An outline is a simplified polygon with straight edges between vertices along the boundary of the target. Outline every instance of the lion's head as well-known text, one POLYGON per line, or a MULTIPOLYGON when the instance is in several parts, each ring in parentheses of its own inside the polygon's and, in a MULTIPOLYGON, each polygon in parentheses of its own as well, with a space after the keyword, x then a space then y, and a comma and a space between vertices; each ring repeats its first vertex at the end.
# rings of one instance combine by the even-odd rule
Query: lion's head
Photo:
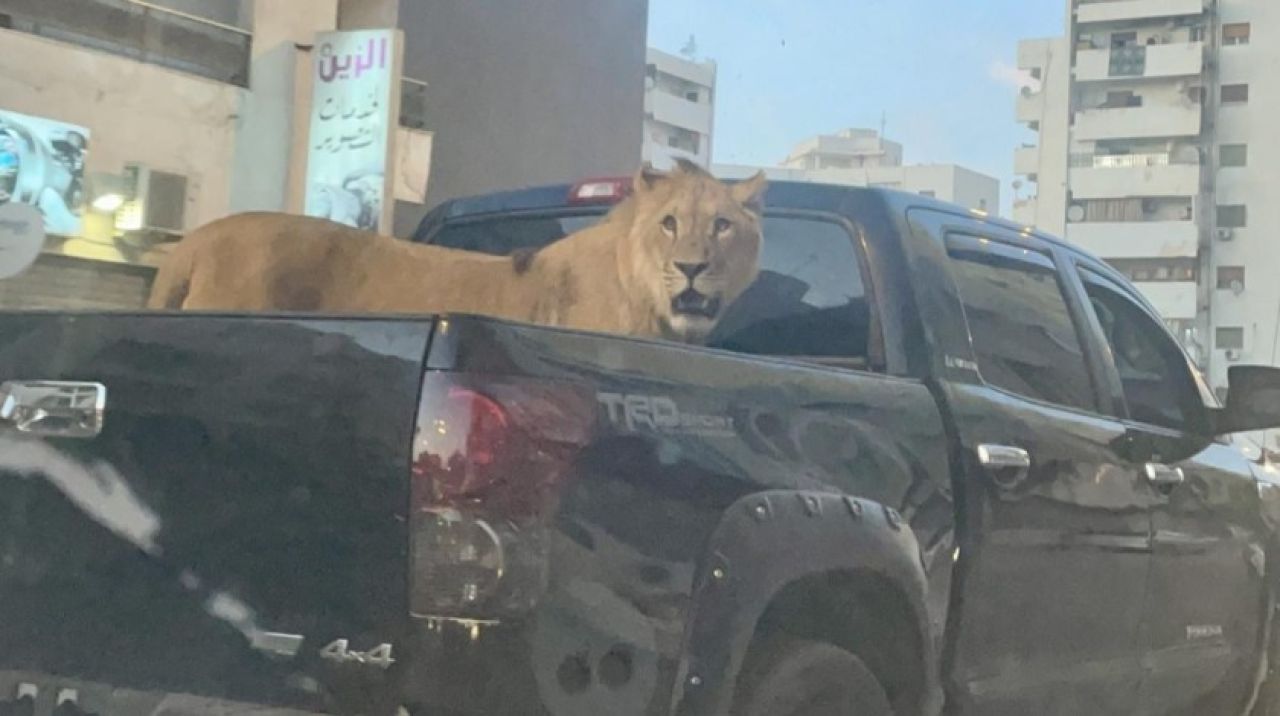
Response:
POLYGON ((681 160, 671 173, 660 173, 645 165, 637 174, 633 183, 633 220, 629 235, 618 255, 620 273, 630 290, 641 292, 651 302, 663 334, 670 339, 687 342, 703 342, 727 307, 756 279, 762 245, 762 199, 766 183, 763 173, 741 182, 726 185, 695 164, 681 160))

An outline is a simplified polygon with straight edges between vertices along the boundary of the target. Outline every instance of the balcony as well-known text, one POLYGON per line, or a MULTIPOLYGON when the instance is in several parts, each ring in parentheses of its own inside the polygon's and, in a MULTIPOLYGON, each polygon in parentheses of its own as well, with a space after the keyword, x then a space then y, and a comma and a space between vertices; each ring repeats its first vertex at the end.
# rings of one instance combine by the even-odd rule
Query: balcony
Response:
POLYGON ((1077 81, 1093 81, 1126 80, 1138 78, 1157 78, 1197 76, 1203 72, 1205 51, 1205 44, 1201 42, 1182 42, 1117 49, 1090 49, 1078 51, 1076 59, 1075 74, 1077 81), (1127 63, 1112 62, 1117 52, 1125 52, 1127 63))
POLYGON ((1104 199, 1138 197, 1190 197, 1199 193, 1201 171, 1198 163, 1173 163, 1169 154, 1140 154, 1138 155, 1073 157, 1070 181, 1072 195, 1077 199, 1104 199), (1086 166, 1080 159, 1093 160, 1086 166))
POLYGON ((1014 222, 1026 226, 1035 226, 1037 220, 1038 202, 1036 198, 1032 197, 1023 199, 1014 199, 1012 210, 1012 218, 1014 222))
POLYGON ((1098 256, 1108 259, 1121 259, 1167 257, 1194 257, 1198 255, 1199 229, 1195 221, 1082 222, 1067 224, 1067 239, 1072 243, 1098 256))
POLYGON ((1076 12, 1077 21, 1081 24, 1132 21, 1202 15, 1205 10, 1205 0, 1079 0, 1076 12))
POLYGON ((1033 177, 1039 173, 1040 149, 1038 146, 1028 146, 1024 145, 1015 150, 1014 163, 1015 174, 1031 177, 1033 177))
POLYGON ((1188 320, 1196 318, 1197 295, 1197 284, 1193 281, 1180 281, 1176 282, 1136 282, 1136 286, 1166 320, 1175 319, 1188 320))
POLYGON ((1201 105, 1189 102, 1185 104, 1152 105, 1148 106, 1086 109, 1076 113, 1073 135, 1076 140, 1087 141, 1142 138, 1194 137, 1201 133, 1201 105))
POLYGON ((1026 124, 1039 123, 1045 115, 1045 106, 1046 98, 1044 92, 1033 92, 1025 90, 1018 95, 1016 102, 1016 121, 1026 124))
POLYGON ((0 0, 0 27, 48 38, 243 87, 248 87, 252 35, 245 30, 206 19, 132 0, 0 0))
POLYGON ((712 123, 712 105, 693 102, 678 96, 656 90, 645 93, 644 108, 646 115, 651 114, 656 121, 703 135, 710 134, 712 123))

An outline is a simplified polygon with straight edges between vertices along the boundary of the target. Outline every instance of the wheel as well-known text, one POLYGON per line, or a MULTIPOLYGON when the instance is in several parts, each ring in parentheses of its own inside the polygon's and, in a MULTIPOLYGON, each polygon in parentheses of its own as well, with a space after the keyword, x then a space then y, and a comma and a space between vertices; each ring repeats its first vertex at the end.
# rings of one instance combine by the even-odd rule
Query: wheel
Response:
POLYGON ((753 649, 739 677, 733 716, 893 716, 889 699, 874 675, 856 655, 830 644, 803 640, 787 640, 762 644, 753 649))

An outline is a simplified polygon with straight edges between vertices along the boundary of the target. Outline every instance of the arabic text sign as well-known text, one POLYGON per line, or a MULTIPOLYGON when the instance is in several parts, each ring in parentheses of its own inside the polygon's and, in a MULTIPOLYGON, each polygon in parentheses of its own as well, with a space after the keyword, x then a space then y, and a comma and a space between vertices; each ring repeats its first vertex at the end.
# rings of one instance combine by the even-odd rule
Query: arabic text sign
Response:
POLYGON ((392 204, 388 172, 398 116, 401 35, 398 30, 359 31, 318 34, 313 55, 313 88, 304 213, 354 226, 389 233, 392 204))

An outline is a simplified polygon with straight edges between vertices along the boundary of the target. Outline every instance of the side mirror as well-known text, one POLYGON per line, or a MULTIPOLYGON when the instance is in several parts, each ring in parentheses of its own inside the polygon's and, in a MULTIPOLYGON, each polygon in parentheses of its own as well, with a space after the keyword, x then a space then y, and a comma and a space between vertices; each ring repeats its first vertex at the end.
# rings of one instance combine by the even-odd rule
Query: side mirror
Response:
POLYGON ((1226 434, 1280 427, 1280 368, 1261 366, 1231 366, 1228 371, 1228 392, 1225 407, 1214 412, 1214 433, 1226 434))

